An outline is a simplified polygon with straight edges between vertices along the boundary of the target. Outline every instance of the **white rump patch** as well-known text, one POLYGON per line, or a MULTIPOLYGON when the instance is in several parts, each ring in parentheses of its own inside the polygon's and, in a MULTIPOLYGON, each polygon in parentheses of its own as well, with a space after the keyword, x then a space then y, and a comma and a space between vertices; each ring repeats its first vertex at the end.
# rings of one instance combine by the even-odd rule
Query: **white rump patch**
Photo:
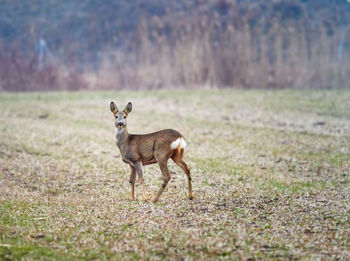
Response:
POLYGON ((186 141, 182 138, 181 139, 181 148, 184 149, 185 149, 187 145, 186 141))
POLYGON ((172 150, 173 149, 176 149, 180 143, 180 148, 183 149, 185 149, 187 144, 186 145, 186 141, 182 138, 184 137, 179 137, 179 138, 172 142, 170 146, 172 150))

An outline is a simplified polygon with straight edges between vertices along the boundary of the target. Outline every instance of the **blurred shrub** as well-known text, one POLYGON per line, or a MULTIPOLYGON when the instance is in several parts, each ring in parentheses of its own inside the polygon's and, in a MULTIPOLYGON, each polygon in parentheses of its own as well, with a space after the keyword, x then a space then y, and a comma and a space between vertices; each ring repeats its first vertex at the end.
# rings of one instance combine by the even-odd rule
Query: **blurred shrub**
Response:
POLYGON ((100 71, 105 76, 98 79, 100 84, 106 81, 115 84, 109 84, 110 88, 153 88, 182 87, 195 88, 205 86, 255 88, 326 88, 347 87, 350 79, 350 26, 339 28, 331 24, 322 24, 311 28, 307 26, 308 18, 290 21, 281 25, 279 20, 272 20, 266 28, 262 25, 252 26, 248 17, 240 17, 239 22, 233 20, 223 23, 221 15, 217 14, 209 19, 187 21, 169 32, 164 30, 158 19, 157 25, 144 22, 139 25, 137 46, 129 53, 122 54, 117 50, 106 51, 101 57, 102 65, 100 71))
POLYGON ((72 69, 68 70, 61 65, 55 64, 48 64, 39 69, 36 59, 27 59, 24 57, 16 50, 4 48, 0 45, 0 90, 7 91, 27 91, 50 90, 71 90, 88 89, 89 85, 82 75, 72 69))

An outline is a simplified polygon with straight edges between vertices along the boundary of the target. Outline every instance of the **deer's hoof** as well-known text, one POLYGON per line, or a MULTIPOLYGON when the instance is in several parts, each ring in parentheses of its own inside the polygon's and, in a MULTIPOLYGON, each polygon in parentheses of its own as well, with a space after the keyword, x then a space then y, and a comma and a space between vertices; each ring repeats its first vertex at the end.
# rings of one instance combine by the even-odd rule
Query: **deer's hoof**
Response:
POLYGON ((189 196, 188 197, 189 200, 193 200, 195 198, 192 196, 193 195, 189 196))

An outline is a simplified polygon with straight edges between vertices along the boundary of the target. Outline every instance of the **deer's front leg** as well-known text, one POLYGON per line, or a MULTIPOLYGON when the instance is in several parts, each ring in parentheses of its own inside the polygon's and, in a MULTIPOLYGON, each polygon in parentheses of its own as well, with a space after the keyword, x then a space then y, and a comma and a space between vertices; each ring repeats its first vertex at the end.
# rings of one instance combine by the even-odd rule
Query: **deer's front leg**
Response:
POLYGON ((158 200, 160 196, 164 190, 166 186, 171 178, 167 165, 167 159, 165 158, 163 159, 158 159, 159 164, 163 177, 163 183, 161 187, 154 198, 152 200, 153 203, 156 203, 158 200))
POLYGON ((145 192, 145 185, 143 175, 142 165, 141 162, 137 162, 133 164, 135 165, 134 166, 139 178, 140 182, 142 186, 142 191, 143 201, 146 201, 147 200, 145 192))
POLYGON ((134 191, 135 182, 136 178, 136 172, 135 167, 134 167, 131 165, 129 165, 131 170, 130 177, 129 181, 131 186, 131 199, 134 200, 135 200, 134 191))

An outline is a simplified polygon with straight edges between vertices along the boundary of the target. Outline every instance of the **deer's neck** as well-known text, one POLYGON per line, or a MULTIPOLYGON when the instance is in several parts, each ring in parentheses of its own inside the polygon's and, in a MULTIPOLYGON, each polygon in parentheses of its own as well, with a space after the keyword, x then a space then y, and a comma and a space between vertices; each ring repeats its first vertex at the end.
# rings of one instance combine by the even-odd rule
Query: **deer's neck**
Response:
POLYGON ((123 149, 127 146, 127 142, 129 135, 129 134, 126 128, 120 129, 116 128, 115 130, 116 136, 116 141, 117 145, 122 153, 123 153, 123 149))

